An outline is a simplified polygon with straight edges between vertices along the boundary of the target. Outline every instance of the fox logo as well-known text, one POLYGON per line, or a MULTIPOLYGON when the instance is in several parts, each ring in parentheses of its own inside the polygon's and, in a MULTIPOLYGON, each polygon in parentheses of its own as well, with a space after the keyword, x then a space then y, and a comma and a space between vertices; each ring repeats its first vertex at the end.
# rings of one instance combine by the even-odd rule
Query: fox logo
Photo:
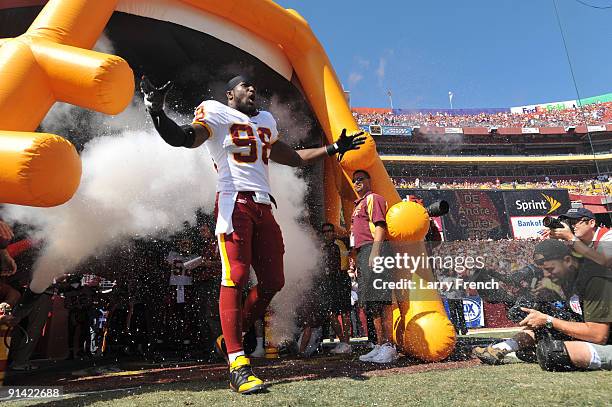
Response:
POLYGON ((542 193, 540 194, 543 196, 550 206, 550 208, 547 213, 547 214, 551 214, 553 212, 561 206, 561 203, 552 197, 542 193))

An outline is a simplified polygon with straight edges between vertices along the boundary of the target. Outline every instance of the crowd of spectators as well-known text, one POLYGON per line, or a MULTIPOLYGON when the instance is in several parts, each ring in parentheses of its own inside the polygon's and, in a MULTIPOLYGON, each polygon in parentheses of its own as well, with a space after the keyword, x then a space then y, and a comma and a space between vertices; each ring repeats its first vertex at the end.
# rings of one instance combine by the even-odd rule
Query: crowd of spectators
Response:
MULTIPOLYGON (((91 358, 97 356, 123 356, 138 355, 156 358, 169 352, 179 352, 181 357, 213 358, 212 344, 220 332, 218 301, 221 268, 211 222, 207 220, 195 226, 186 225, 184 230, 169 238, 145 237, 123 240, 120 246, 85 260, 70 274, 58 279, 37 301, 34 310, 18 321, 23 329, 15 329, 9 360, 10 370, 21 371, 37 368, 28 362, 37 355, 58 358, 91 358), (47 320, 53 304, 58 304, 65 312, 56 311, 53 320, 47 320), (48 332, 43 349, 36 344, 48 332), (29 340, 19 337, 24 331, 28 332, 29 340), (27 346, 19 345, 25 339, 27 346)), ((35 263, 40 254, 40 245, 30 243, 25 250, 13 254, 17 266, 15 273, 0 277, 0 302, 14 308, 19 303, 19 295, 30 282, 35 263), (8 292, 17 292, 16 300, 10 300, 8 292)), ((28 241, 28 225, 16 225, 15 242, 8 246, 8 251, 28 241)))
MULTIPOLYGON (((9 356, 9 368, 13 371, 30 371, 38 367, 29 360, 48 357, 76 359, 142 357, 157 362, 169 359, 212 361, 218 361, 220 357, 213 352, 213 342, 221 334, 220 317, 218 308, 221 273, 221 262, 213 225, 208 216, 203 215, 194 226, 186 224, 183 230, 170 237, 141 237, 124 240, 120 246, 85 260, 75 270, 59 279, 40 297, 40 304, 22 320, 13 321, 8 314, 0 319, 0 324, 17 323, 24 329, 13 329, 14 346, 9 356), (48 316, 51 309, 58 306, 66 311, 55 313, 51 320, 48 316), (20 333, 28 331, 29 340, 20 333), (22 346, 20 342, 27 342, 28 346, 22 346)), ((20 300, 20 294, 30 282, 34 266, 44 242, 40 242, 15 255, 16 271, 6 276, 0 274, 0 309, 7 305, 14 308, 20 300)), ((348 263, 342 271, 346 278, 346 311, 342 316, 343 333, 350 333, 354 336, 367 333, 365 314, 357 305, 355 267, 349 268, 348 263)), ((324 293, 328 298, 317 296, 310 298, 324 311, 310 309, 304 297, 304 304, 296 304, 295 314, 297 319, 308 319, 311 313, 327 312, 325 307, 340 296, 338 292, 329 290, 324 293)), ((250 353, 264 345, 256 326, 250 333, 249 345, 245 348, 250 353)), ((17 224, 13 246, 18 246, 28 240, 29 227, 17 224)), ((319 282, 330 277, 321 270, 314 278, 319 282)), ((331 339, 336 337, 326 322, 321 332, 329 331, 331 339)))
MULTIPOLYGON (((451 258, 456 259, 481 257, 483 265, 479 264, 470 268, 459 265, 452 270, 439 266, 445 263, 432 262, 434 272, 439 280, 451 274, 455 275, 459 278, 472 281, 487 280, 493 276, 500 284, 501 295, 497 299, 505 299, 521 295, 521 291, 532 289, 531 274, 524 271, 532 263, 533 249, 539 241, 535 240, 523 240, 506 239, 502 240, 472 240, 448 242, 444 242, 433 249, 432 255, 444 258, 451 258), (520 276, 527 276, 524 278, 516 278, 520 276)), ((461 293, 465 295, 483 295, 474 290, 470 292, 461 293)))
POLYGON ((483 189, 487 190, 496 189, 508 190, 509 189, 568 189, 569 192, 581 195, 599 195, 604 194, 609 195, 612 190, 612 186, 609 181, 602 182, 594 179, 586 180, 558 180, 546 179, 542 181, 521 181, 503 182, 498 179, 495 181, 487 181, 477 182, 465 180, 461 181, 449 181, 443 182, 425 181, 417 179, 398 177, 391 177, 392 182, 396 188, 417 189, 483 189))
POLYGON ((359 124, 367 125, 372 124, 406 126, 413 127, 417 126, 424 127, 453 127, 457 128, 470 127, 559 127, 606 124, 612 118, 612 102, 586 105, 581 108, 573 108, 561 110, 554 110, 523 113, 502 112, 498 113, 480 113, 472 115, 456 115, 443 112, 433 113, 416 113, 395 115, 391 112, 387 113, 362 113, 354 112, 353 115, 359 124))

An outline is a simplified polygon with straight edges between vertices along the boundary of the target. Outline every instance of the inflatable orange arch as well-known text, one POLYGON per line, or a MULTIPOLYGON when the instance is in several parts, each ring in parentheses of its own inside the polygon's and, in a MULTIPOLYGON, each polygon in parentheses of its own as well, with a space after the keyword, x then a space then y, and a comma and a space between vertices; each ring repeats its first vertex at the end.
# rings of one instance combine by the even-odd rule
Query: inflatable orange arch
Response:
MULTIPOLYGON (((50 0, 26 32, 17 38, 0 39, 0 202, 43 207, 59 205, 69 200, 78 187, 81 173, 80 159, 71 143, 56 135, 33 132, 57 100, 108 114, 118 114, 129 104, 134 92, 134 75, 127 62, 121 58, 91 50, 115 10, 180 7, 184 12, 214 16, 219 21, 267 42, 285 55, 295 73, 327 139, 331 144, 345 127, 349 132, 359 130, 348 105, 342 88, 328 57, 306 21, 295 10, 285 9, 270 0, 121 0, 50 0)), ((396 312, 396 342, 406 353, 426 361, 442 360, 450 355, 455 345, 455 332, 446 315, 441 301, 436 290, 412 290, 396 312)), ((401 201, 377 153, 373 139, 368 135, 367 142, 360 150, 347 153, 341 162, 331 159, 325 161, 325 216, 327 221, 339 226, 341 209, 344 215, 344 224, 349 225, 355 196, 350 180, 354 170, 365 169, 371 176, 374 191, 384 196, 391 206, 401 201)), ((418 208, 400 205, 391 209, 388 222, 392 237, 406 236, 406 230, 422 230, 428 218, 421 216, 418 208)), ((431 271, 425 268, 409 276, 414 280, 434 280, 431 271)), ((419 240, 424 236, 412 234, 419 240)))

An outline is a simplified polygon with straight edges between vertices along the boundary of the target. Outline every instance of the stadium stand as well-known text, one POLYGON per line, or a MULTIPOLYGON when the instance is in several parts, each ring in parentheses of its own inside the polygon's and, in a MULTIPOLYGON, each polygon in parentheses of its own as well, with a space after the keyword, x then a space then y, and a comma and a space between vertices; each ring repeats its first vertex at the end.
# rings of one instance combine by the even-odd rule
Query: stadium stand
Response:
POLYGON ((595 179, 584 180, 566 179, 552 179, 537 181, 525 181, 519 182, 515 180, 511 182, 497 178, 495 181, 480 181, 474 178, 467 178, 463 180, 456 180, 448 182, 443 180, 437 182, 430 179, 419 179, 417 188, 416 179, 408 179, 400 177, 391 177, 396 188, 411 189, 415 188, 430 189, 483 189, 487 190, 498 189, 504 190, 505 189, 567 189, 569 193, 579 195, 594 195, 609 194, 612 187, 610 181, 601 182, 595 179))
POLYGON ((378 109, 373 111, 366 109, 354 109, 354 116, 360 125, 384 125, 455 128, 477 127, 518 128, 563 127, 586 125, 597 125, 609 123, 612 113, 612 102, 606 102, 560 110, 539 111, 523 113, 514 113, 509 110, 503 111, 494 111, 504 109, 474 109, 473 114, 462 114, 463 110, 445 110, 416 111, 397 114, 400 110, 395 111, 378 109))

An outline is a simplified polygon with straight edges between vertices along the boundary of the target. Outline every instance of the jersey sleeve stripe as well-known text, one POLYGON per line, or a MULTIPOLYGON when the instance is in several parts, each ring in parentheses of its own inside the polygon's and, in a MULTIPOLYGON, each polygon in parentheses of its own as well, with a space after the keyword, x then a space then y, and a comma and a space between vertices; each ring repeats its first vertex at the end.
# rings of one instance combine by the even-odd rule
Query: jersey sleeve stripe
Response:
POLYGON ((212 127, 207 123, 200 121, 196 120, 192 122, 192 125, 199 125, 204 127, 208 130, 209 134, 209 140, 213 138, 214 134, 212 127))

